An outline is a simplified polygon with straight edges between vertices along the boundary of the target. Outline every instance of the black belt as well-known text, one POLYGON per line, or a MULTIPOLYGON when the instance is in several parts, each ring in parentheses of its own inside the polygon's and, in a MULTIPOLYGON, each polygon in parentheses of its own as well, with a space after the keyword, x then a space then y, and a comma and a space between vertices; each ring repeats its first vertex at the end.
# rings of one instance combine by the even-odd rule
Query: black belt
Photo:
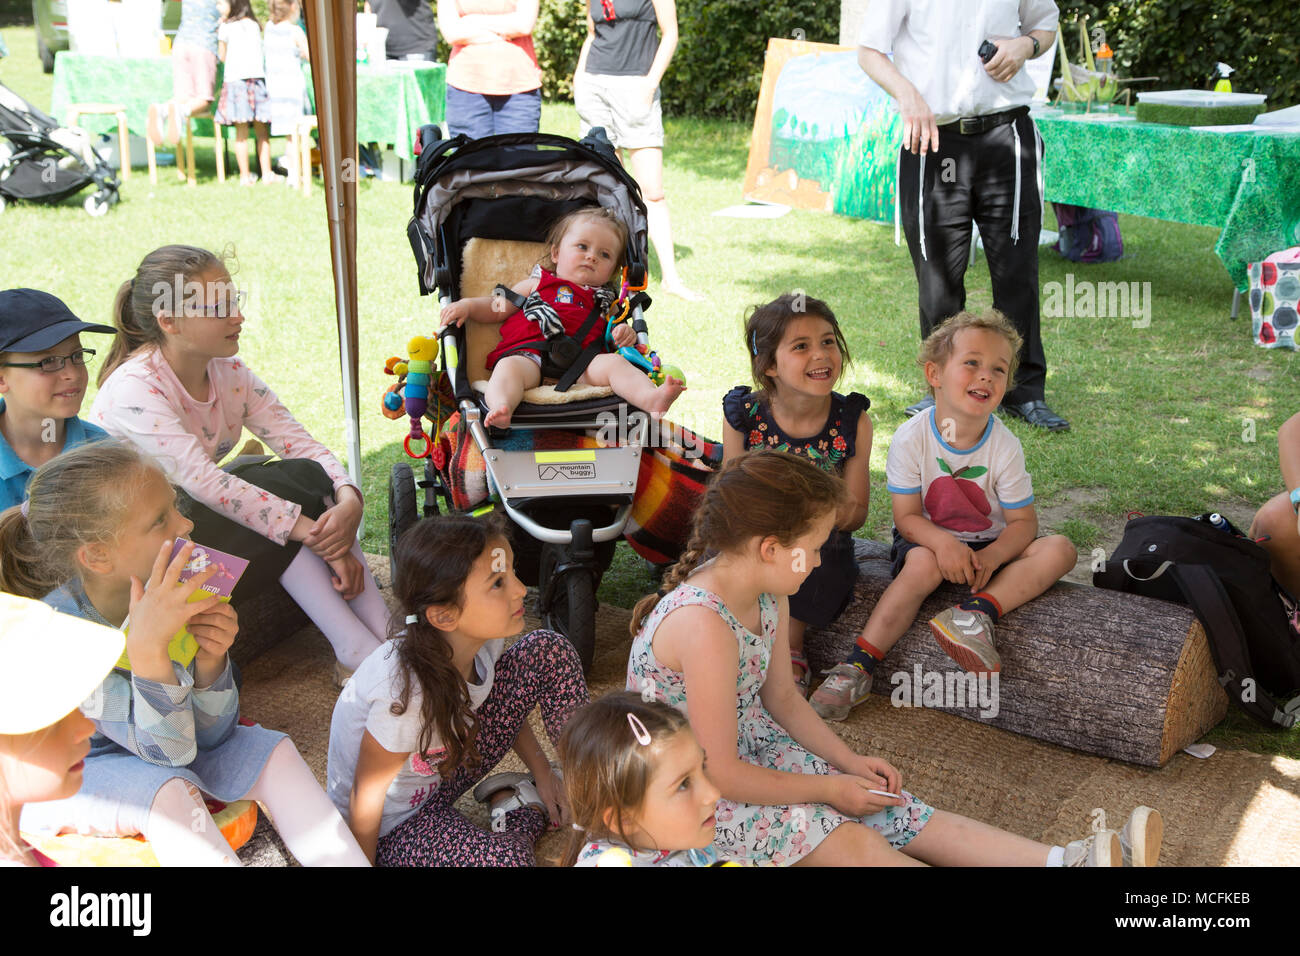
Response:
POLYGON ((1029 110, 1028 106, 1024 106, 1000 112, 972 117, 963 117, 953 122, 941 125, 937 128, 942 132, 966 135, 975 135, 1012 122, 1021 116, 1028 114, 1029 110))

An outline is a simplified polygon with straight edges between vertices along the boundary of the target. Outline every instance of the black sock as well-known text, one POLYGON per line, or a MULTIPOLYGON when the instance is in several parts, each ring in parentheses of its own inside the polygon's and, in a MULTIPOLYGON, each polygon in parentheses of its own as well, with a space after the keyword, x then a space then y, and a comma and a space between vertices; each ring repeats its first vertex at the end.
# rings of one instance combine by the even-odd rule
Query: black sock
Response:
POLYGON ((970 611, 979 611, 985 613, 993 623, 997 622, 1000 616, 997 604, 991 598, 980 596, 974 596, 958 604, 959 608, 970 611))

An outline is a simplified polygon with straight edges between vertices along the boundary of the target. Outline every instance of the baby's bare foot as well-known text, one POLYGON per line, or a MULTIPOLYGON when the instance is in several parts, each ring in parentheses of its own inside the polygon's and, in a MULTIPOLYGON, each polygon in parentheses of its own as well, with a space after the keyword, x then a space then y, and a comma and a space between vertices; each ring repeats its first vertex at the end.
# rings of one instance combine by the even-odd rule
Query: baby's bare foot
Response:
POLYGON ((664 384, 658 387, 655 392, 652 401, 648 404, 646 409, 654 419, 661 419, 674 402, 687 387, 683 380, 670 376, 665 379, 664 384))
POLYGON ((484 424, 487 426, 505 429, 510 427, 513 409, 507 405, 503 405, 489 411, 484 420, 484 424))

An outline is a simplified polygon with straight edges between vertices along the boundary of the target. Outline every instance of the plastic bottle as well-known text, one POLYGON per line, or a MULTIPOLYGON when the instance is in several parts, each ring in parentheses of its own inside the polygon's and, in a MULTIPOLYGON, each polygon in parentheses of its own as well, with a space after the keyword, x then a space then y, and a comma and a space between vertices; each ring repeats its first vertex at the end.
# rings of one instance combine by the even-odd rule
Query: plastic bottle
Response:
POLYGON ((1095 54, 1095 60, 1097 71, 1107 76, 1113 76, 1114 67, 1113 52, 1109 46, 1103 41, 1099 48, 1095 54))
POLYGON ((1214 92, 1223 93, 1232 93, 1232 85, 1229 77, 1231 73, 1235 72, 1234 68, 1223 62, 1218 62, 1216 66, 1216 71, 1219 77, 1214 87, 1214 92))

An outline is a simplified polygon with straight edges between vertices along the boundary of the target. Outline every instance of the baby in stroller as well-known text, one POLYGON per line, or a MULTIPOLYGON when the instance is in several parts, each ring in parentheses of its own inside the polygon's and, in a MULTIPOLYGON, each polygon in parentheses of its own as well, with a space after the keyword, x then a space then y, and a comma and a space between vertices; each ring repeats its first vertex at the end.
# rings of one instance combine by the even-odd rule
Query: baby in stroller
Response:
MULTIPOLYGON (((628 242, 627 226, 608 208, 594 207, 574 211, 556 222, 546 240, 547 253, 531 275, 510 289, 500 285, 493 296, 460 299, 445 306, 441 313, 442 327, 467 320, 497 324, 505 313, 500 342, 485 361, 491 374, 485 395, 486 425, 507 429, 525 391, 541 384, 544 378, 574 379, 573 367, 578 366, 577 382, 611 388, 622 399, 660 419, 685 388, 685 381, 668 375, 659 387, 639 368, 616 352, 605 352, 606 326, 605 316, 618 293, 614 280, 628 242)), ((614 348, 635 345, 636 334, 627 323, 619 323, 608 333, 614 348)))

